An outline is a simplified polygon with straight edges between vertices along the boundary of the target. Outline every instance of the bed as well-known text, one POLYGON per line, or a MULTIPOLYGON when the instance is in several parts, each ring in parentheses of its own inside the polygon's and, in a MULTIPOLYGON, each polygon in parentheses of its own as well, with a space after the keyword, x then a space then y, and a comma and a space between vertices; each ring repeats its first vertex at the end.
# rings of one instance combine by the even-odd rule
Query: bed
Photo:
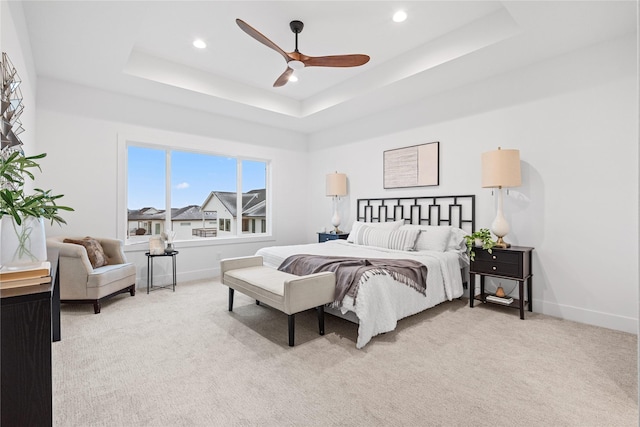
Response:
POLYGON ((475 195, 445 196, 363 199, 357 199, 357 216, 347 240, 332 240, 322 243, 266 247, 257 251, 256 255, 262 256, 264 264, 276 268, 291 256, 303 254, 336 257, 413 260, 427 267, 426 288, 424 294, 407 285, 406 281, 397 280, 390 274, 363 274, 357 284, 357 292, 352 296, 348 295, 326 308, 328 312, 358 323, 357 348, 362 348, 376 335, 394 330, 399 320, 463 295, 469 263, 463 236, 475 230, 475 195))

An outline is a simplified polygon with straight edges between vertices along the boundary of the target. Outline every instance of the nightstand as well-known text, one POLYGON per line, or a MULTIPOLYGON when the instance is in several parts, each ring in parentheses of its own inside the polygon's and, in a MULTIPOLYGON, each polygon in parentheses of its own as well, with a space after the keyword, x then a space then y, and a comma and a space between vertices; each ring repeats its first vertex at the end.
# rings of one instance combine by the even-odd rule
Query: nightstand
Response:
POLYGON ((321 243, 331 240, 336 240, 340 239, 342 240, 346 240, 349 234, 350 233, 337 233, 339 234, 334 233, 320 232, 318 234, 318 242, 321 243))
POLYGON ((481 249, 475 249, 475 260, 470 263, 470 307, 474 307, 474 300, 478 300, 484 303, 492 303, 486 299, 490 294, 484 293, 485 277, 487 276, 517 281, 519 285, 518 299, 514 298, 510 304, 494 303, 498 305, 519 309, 521 319, 524 319, 524 306, 528 305, 528 311, 532 313, 532 252, 535 248, 514 246, 508 248, 492 248, 492 253, 481 249), (480 275, 480 295, 475 295, 475 275, 480 275), (527 281, 527 294, 525 301, 524 288, 525 281, 527 281))

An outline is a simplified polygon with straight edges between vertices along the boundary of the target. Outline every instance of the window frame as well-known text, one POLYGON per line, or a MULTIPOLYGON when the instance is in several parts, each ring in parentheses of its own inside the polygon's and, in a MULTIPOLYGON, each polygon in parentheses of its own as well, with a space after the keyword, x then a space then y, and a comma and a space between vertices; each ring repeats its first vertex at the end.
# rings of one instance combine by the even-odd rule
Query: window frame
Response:
MULTIPOLYGON (((128 220, 128 146, 134 146, 152 149, 164 150, 166 154, 166 175, 165 179, 166 203, 169 207, 165 206, 165 224, 171 224, 171 184, 170 151, 180 151, 206 155, 234 158, 237 164, 236 173, 237 212, 242 212, 242 161, 265 162, 266 212, 267 229, 261 234, 242 234, 242 220, 236 221, 236 228, 231 235, 222 237, 212 237, 193 240, 178 240, 179 245, 184 248, 192 247, 251 242, 273 241, 273 214, 272 159, 242 155, 237 153, 223 152, 193 147, 186 144, 180 146, 176 145, 175 141, 183 142, 185 138, 181 136, 174 136, 154 138, 154 142, 149 142, 145 139, 133 138, 123 135, 118 135, 118 167, 116 237, 124 242, 125 251, 148 250, 148 241, 130 241, 127 230, 128 220)), ((236 145, 229 143, 232 141, 220 141, 221 145, 227 147, 236 145)))

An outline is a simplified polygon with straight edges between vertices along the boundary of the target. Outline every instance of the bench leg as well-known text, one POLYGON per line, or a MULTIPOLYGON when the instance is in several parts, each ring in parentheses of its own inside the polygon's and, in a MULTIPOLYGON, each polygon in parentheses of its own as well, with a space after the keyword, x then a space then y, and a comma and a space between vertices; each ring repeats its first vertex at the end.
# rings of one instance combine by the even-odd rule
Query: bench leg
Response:
POLYGON ((295 325, 295 319, 294 314, 290 314, 289 316, 288 314, 288 326, 289 342, 289 346, 293 347, 294 345, 295 325))
POLYGON ((258 305, 260 305, 260 301, 258 300, 256 300, 256 305, 260 306, 258 305))
POLYGON ((318 313, 318 317, 319 333, 320 335, 324 335, 324 305, 323 307, 322 305, 317 307, 318 313))
POLYGON ((229 288, 229 296, 228 311, 232 311, 233 309, 234 290, 233 288, 229 288))

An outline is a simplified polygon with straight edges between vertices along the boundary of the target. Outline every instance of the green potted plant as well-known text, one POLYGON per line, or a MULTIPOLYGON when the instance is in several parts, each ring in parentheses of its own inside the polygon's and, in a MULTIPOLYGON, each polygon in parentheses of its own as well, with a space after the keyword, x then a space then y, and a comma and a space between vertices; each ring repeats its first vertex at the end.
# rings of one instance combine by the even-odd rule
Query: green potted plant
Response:
POLYGON ((0 264, 8 266, 26 264, 46 260, 46 244, 44 236, 44 219, 60 224, 66 224, 65 220, 58 215, 59 211, 74 211, 70 207, 59 205, 55 202, 64 195, 54 195, 50 190, 34 189, 34 194, 26 194, 24 190, 25 176, 34 181, 35 178, 31 170, 35 169, 42 170, 36 160, 46 157, 46 153, 32 156, 25 156, 21 151, 15 151, 7 156, 0 156, 0 225, 2 249, 0 264))
POLYGON ((472 261, 475 259, 475 253, 474 248, 481 248, 491 253, 495 243, 492 238, 489 229, 483 228, 479 230, 474 232, 470 235, 465 236, 467 250, 472 261))

